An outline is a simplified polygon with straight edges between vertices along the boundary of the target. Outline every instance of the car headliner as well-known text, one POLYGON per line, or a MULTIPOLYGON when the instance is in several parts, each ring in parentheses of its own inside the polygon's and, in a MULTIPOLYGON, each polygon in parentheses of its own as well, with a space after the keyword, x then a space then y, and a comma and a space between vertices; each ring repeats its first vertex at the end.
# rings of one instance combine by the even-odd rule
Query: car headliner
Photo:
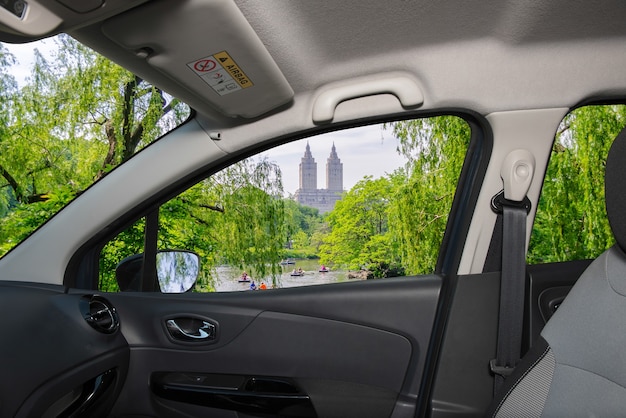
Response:
MULTIPOLYGON (((0 39, 9 42, 23 42, 65 32, 193 106, 197 113, 187 133, 221 135, 221 141, 187 140, 183 131, 131 161, 127 169, 117 170, 79 198, 68 214, 46 227, 66 234, 67 247, 54 246, 54 238, 38 243, 31 239, 0 260, 0 265, 26 278, 59 283, 71 255, 87 240, 124 213, 180 178, 227 155, 270 145, 286 135, 314 129, 332 129, 334 123, 419 111, 468 111, 483 117, 494 137, 491 159, 476 205, 488 208, 490 197, 502 188, 500 164, 510 150, 523 144, 536 157, 536 173, 528 197, 536 203, 541 187, 544 169, 558 124, 570 108, 589 101, 626 98, 626 2, 615 0, 591 2, 564 0, 537 2, 532 0, 446 1, 408 0, 376 1, 350 0, 299 1, 281 0, 164 0, 140 1, 108 0, 102 8, 99 0, 32 0, 23 22, 0 9, 0 39), (189 67, 189 63, 226 50, 253 82, 255 87, 224 96, 216 95, 189 67), (386 90, 360 94, 340 100, 329 121, 313 120, 317 100, 325 93, 359 82, 362 87, 393 78, 410 80, 406 86, 416 89, 423 100, 404 107, 386 90), (114 183, 131 174, 141 193, 115 195, 114 183), (38 252, 53 273, 48 277, 32 263, 30 272, 24 270, 30 256, 38 252), (179 167, 167 167, 167 159, 157 169, 147 160, 163 156, 175 157, 179 167), (78 227, 67 228, 78 219, 80 207, 87 216, 78 227), (101 196, 99 203, 87 201, 95 188, 101 196), (188 149, 171 145, 171 141, 189 141, 188 149), (79 13, 61 3, 76 9, 90 9, 79 13)), ((473 215, 459 272, 481 272, 496 216, 487 209, 473 215)))
MULTIPOLYGON (((623 96, 626 90, 626 72, 615 70, 626 68, 626 26, 622 23, 626 12, 626 3, 618 0, 591 2, 559 0, 539 3, 531 0, 440 2, 413 0, 376 1, 344 0, 340 1, 236 0, 236 4, 262 44, 249 43, 239 51, 232 51, 239 61, 245 61, 244 53, 264 45, 299 101, 307 100, 326 84, 365 75, 401 70, 414 74, 424 92, 424 108, 466 108, 484 114, 505 110, 574 106, 583 100, 611 96, 623 96)), ((62 22, 48 32, 31 35, 34 39, 63 30, 185 100, 219 126, 248 123, 223 115, 218 105, 205 106, 211 95, 190 91, 182 86, 196 75, 186 70, 176 81, 135 54, 139 45, 130 45, 130 32, 135 39, 151 39, 146 44, 155 56, 174 47, 187 62, 221 50, 224 40, 247 24, 235 14, 219 15, 232 3, 228 0, 147 1, 133 10, 123 11, 141 2, 108 1, 106 6, 87 13, 76 13, 53 0, 40 0, 41 5, 49 7, 62 22), (111 32, 116 20, 131 24, 118 32, 111 32)), ((0 37, 9 41, 15 39, 15 28, 0 37)), ((282 111, 289 113, 291 100, 287 99, 282 111)), ((0 21, 11 20, 2 13, 0 21)), ((32 0, 32 9, 39 4, 32 0)), ((82 2, 63 0, 70 4, 82 2)))

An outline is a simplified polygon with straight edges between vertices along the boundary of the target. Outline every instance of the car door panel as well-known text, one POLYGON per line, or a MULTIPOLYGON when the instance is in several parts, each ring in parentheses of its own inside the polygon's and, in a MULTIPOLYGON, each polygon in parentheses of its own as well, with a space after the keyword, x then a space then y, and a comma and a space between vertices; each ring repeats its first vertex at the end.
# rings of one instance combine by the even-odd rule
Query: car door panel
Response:
POLYGON ((531 265, 527 267, 528 284, 527 297, 527 307, 525 311, 525 330, 523 343, 524 349, 528 349, 537 338, 547 321, 554 313, 569 291, 592 261, 593 260, 576 260, 572 261, 531 265))
POLYGON ((432 392, 431 416, 439 418, 448 417, 474 417, 483 415, 491 401, 493 393, 493 377, 489 370, 489 360, 495 357, 498 319, 500 271, 480 274, 458 276, 454 290, 439 357, 437 373, 432 392))
POLYGON ((129 348, 121 332, 113 328, 106 332, 100 332, 89 324, 82 309, 92 299, 84 295, 67 294, 64 287, 5 282, 0 284, 0 294, 2 341, 0 352, 2 372, 0 376, 0 416, 23 417, 90 416, 105 416, 115 400, 125 379, 129 360, 129 348))
MULTIPOLYGON (((437 375, 433 390, 431 410, 431 417, 441 417, 478 416, 483 414, 492 401, 493 391, 493 376, 490 372, 488 364, 490 359, 495 358, 496 350, 500 287, 500 271, 473 275, 462 275, 457 278, 439 360, 437 375)), ((527 288, 522 351, 526 353, 532 341, 536 340, 547 321, 586 268, 592 260, 576 261, 527 266, 527 288)))
POLYGON ((123 332, 129 342, 131 353, 129 376, 114 410, 117 415, 144 414, 162 416, 244 416, 248 413, 278 415, 274 410, 251 409, 252 402, 242 400, 260 396, 309 397, 317 416, 389 416, 400 403, 399 399, 416 401, 437 307, 442 277, 429 276, 354 282, 289 289, 236 293, 168 295, 125 293, 107 295, 118 308, 123 332), (212 342, 193 343, 176 341, 169 336, 165 322, 172 317, 203 318, 216 326, 216 336, 212 342), (190 379, 207 380, 212 384, 196 386, 185 392, 185 385, 172 385, 182 374, 190 379), (278 382, 270 391, 265 383, 260 386, 263 390, 251 390, 247 383, 252 380, 258 382, 278 382), (223 400, 226 395, 236 398, 232 405, 205 400, 212 397, 223 400), (192 391, 206 391, 202 401, 193 401, 192 391), (180 397, 164 395, 166 385, 170 394, 178 391, 180 397), (220 376, 226 384, 214 383, 220 376), (232 415, 234 410, 244 415, 232 415))

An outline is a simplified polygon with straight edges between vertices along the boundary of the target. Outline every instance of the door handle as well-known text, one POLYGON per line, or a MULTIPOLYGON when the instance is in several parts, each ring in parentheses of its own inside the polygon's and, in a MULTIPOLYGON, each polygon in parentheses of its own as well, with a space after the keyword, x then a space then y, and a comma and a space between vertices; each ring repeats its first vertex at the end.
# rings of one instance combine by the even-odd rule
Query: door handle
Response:
POLYGON ((216 340, 217 332, 216 325, 204 319, 187 317, 180 317, 166 320, 165 325, 170 337, 177 341, 190 342, 204 342, 216 340))

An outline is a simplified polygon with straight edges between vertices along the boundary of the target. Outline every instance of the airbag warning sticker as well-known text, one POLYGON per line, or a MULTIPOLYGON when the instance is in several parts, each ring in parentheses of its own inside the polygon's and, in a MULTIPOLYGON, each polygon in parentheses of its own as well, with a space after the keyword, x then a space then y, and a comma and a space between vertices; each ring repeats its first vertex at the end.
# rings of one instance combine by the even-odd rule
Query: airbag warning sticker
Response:
POLYGON ((193 71, 217 93, 221 96, 246 88, 253 86, 252 82, 230 56, 226 51, 222 51, 213 55, 209 56, 187 63, 187 66, 193 71))

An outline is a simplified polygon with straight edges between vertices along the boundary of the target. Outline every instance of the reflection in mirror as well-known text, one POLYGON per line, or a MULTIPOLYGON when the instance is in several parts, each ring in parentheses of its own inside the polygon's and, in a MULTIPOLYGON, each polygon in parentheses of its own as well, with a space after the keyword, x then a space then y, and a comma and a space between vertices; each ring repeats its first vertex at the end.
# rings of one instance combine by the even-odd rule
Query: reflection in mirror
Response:
POLYGON ((191 289, 195 283, 199 273, 199 256, 194 253, 186 251, 176 251, 169 250, 165 251, 159 251, 156 256, 156 266, 158 282, 162 293, 184 293, 191 289))

